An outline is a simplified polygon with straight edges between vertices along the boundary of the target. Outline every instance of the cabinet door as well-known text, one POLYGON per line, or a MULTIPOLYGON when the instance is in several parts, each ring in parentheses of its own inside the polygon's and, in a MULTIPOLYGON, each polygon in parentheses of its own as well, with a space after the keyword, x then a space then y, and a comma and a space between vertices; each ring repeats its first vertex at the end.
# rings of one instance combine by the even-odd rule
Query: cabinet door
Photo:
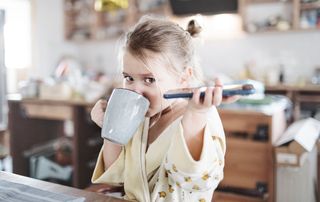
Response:
POLYGON ((256 189, 257 183, 263 183, 268 184, 269 178, 269 169, 272 169, 270 160, 272 155, 271 149, 267 142, 261 142, 246 140, 235 138, 227 138, 227 148, 225 170, 225 176, 221 184, 222 185, 245 188, 250 189, 256 189))

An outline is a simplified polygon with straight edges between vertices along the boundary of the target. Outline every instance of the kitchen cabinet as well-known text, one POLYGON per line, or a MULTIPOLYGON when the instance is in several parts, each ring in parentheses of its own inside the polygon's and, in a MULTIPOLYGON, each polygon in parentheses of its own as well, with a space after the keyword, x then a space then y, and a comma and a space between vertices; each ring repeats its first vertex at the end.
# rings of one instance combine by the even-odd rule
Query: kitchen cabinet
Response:
POLYGON ((320 30, 320 1, 318 0, 253 0, 239 0, 239 6, 238 10, 243 22, 243 29, 250 33, 270 32, 285 31, 297 31, 316 30, 320 30), (278 6, 278 12, 274 14, 274 8, 268 7, 272 5, 278 6), (255 9, 259 9, 260 13, 255 12, 255 15, 250 15, 250 11, 254 11, 255 9), (265 19, 261 19, 261 15, 265 15, 265 19))
POLYGON ((98 154, 101 148, 103 141, 100 135, 100 129, 90 118, 90 111, 95 103, 89 103, 77 101, 59 101, 32 99, 22 99, 18 96, 9 96, 9 122, 10 144, 10 152, 12 159, 13 172, 20 175, 31 176, 30 160, 25 155, 26 151, 46 144, 60 137, 66 136, 65 121, 71 122, 71 128, 72 134, 70 135, 72 144, 71 160, 72 174, 71 186, 79 188, 84 188, 90 185, 90 181, 98 154))
POLYGON ((303 86, 285 85, 277 85, 273 86, 266 86, 265 92, 268 94, 283 95, 287 96, 292 101, 293 107, 293 111, 291 119, 291 121, 296 121, 303 118, 320 116, 320 85, 307 85, 303 86))
POLYGON ((276 191, 276 169, 274 157, 274 149, 272 143, 276 141, 282 134, 286 127, 286 120, 284 110, 277 109, 271 114, 266 114, 261 112, 243 109, 219 109, 219 113, 223 124, 226 135, 226 141, 227 149, 225 159, 224 179, 222 180, 214 194, 214 202, 236 202, 240 201, 257 202, 267 201, 271 202, 275 201, 276 191))

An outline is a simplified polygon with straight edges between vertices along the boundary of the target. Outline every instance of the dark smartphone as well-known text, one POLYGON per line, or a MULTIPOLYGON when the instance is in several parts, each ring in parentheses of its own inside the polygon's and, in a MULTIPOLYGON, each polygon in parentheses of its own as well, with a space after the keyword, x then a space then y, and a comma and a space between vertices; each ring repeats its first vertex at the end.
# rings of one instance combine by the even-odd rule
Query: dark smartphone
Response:
MULTIPOLYGON (((255 93, 255 89, 253 85, 251 84, 243 84, 239 85, 229 85, 223 86, 223 93, 222 91, 223 97, 227 97, 237 95, 242 95, 242 96, 254 94, 255 93)), ((167 91, 163 96, 165 99, 184 98, 192 98, 193 94, 192 91, 194 90, 191 88, 182 88, 184 89, 179 89, 167 91)), ((205 95, 205 86, 203 92, 201 92, 200 97, 204 97, 205 95)))

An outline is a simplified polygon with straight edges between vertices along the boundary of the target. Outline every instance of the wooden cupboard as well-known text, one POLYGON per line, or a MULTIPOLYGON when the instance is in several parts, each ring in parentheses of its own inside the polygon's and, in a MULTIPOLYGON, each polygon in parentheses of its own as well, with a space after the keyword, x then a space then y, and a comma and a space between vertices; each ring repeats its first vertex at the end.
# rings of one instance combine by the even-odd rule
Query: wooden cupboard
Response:
POLYGON ((30 167, 29 160, 24 154, 26 151, 66 135, 65 124, 67 120, 70 124, 72 134, 71 138, 72 142, 72 179, 71 186, 79 188, 84 188, 89 185, 97 157, 103 142, 100 133, 100 128, 91 121, 90 116, 90 110, 94 103, 90 103, 71 101, 56 101, 33 99, 22 99, 18 97, 9 97, 9 122, 10 144, 10 153, 12 157, 13 168, 13 172, 20 175, 30 176, 30 167))
POLYGON ((214 202, 224 201, 232 202, 247 201, 266 201, 273 202, 275 198, 275 173, 274 152, 272 144, 283 132, 286 127, 286 123, 285 114, 283 110, 274 111, 274 114, 265 114, 261 112, 246 110, 234 110, 220 109, 219 111, 224 127, 226 135, 227 150, 225 160, 224 178, 214 195, 214 202))

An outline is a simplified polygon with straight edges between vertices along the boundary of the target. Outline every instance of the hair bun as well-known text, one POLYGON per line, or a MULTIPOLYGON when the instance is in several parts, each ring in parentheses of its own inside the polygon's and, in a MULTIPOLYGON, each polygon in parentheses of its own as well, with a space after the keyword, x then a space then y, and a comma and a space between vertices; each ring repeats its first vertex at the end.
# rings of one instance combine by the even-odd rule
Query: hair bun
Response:
POLYGON ((196 20, 190 20, 189 24, 188 22, 187 30, 190 34, 193 37, 199 36, 197 35, 202 31, 202 27, 198 24, 196 20))

